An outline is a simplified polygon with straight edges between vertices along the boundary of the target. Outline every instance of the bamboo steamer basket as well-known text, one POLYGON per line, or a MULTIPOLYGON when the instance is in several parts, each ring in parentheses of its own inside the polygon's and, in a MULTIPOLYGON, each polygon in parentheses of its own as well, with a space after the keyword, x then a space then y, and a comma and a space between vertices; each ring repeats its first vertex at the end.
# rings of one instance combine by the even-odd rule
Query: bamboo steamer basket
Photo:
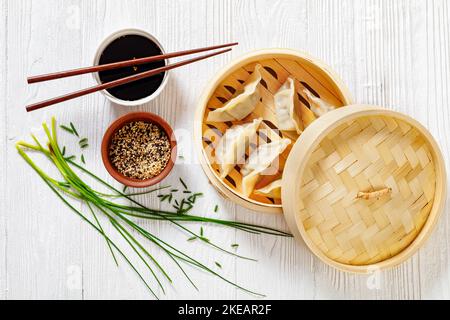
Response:
MULTIPOLYGON (((265 121, 262 126, 275 135, 277 130, 273 102, 273 95, 279 89, 289 76, 294 78, 297 93, 302 101, 307 101, 301 90, 305 87, 313 91, 329 102, 339 107, 351 104, 352 99, 348 89, 341 80, 326 64, 304 52, 286 49, 267 49, 255 51, 235 60, 216 75, 206 88, 201 98, 195 115, 194 136, 195 146, 200 154, 200 162, 203 169, 212 184, 222 196, 246 208, 261 212, 282 213, 282 204, 266 197, 253 194, 251 197, 245 197, 240 191, 242 177, 237 170, 233 170, 225 180, 220 179, 218 166, 213 164, 213 158, 207 149, 220 139, 220 135, 237 122, 208 124, 205 120, 209 111, 222 106, 231 98, 243 89, 245 80, 247 79, 257 63, 263 65, 261 86, 261 101, 252 113, 246 120, 262 117, 265 121), (209 136, 204 136, 207 131, 209 136)), ((280 162, 283 166, 290 149, 290 147, 283 155, 280 162)), ((283 138, 288 138, 295 142, 296 137, 283 133, 283 138)))
POLYGON ((354 105, 348 90, 336 74, 322 62, 302 52, 283 49, 270 49, 253 52, 236 60, 226 67, 211 81, 200 100, 195 117, 194 141, 200 153, 201 164, 212 185, 226 198, 244 207, 262 212, 283 212, 290 230, 297 239, 302 239, 313 253, 326 263, 343 271, 358 273, 365 273, 392 267, 406 260, 418 250, 430 235, 445 205, 446 191, 446 177, 444 161, 436 141, 424 127, 408 116, 376 106, 354 105), (289 76, 294 77, 296 90, 300 104, 307 105, 307 101, 302 94, 302 88, 307 88, 323 100, 337 106, 336 110, 304 123, 304 129, 298 138, 282 131, 283 138, 289 138, 294 143, 280 157, 282 176, 282 202, 253 194, 246 198, 240 191, 242 177, 237 166, 225 180, 220 179, 218 166, 214 164, 214 154, 210 152, 225 131, 236 123, 206 123, 207 112, 222 106, 241 91, 245 82, 257 63, 262 64, 261 100, 253 113, 241 122, 247 122, 260 117, 265 120, 262 125, 265 129, 277 131, 273 102, 273 96, 289 76))

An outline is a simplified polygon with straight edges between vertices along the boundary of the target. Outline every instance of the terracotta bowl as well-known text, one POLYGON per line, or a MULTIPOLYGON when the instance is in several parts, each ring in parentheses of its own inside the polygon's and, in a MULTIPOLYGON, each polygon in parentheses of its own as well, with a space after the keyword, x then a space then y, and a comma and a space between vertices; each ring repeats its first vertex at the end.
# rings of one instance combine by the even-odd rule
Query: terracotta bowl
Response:
POLYGON ((156 184, 163 180, 170 172, 173 168, 177 153, 177 143, 171 127, 164 119, 155 114, 147 112, 131 112, 119 118, 112 123, 104 134, 101 147, 102 158, 105 168, 114 179, 127 186, 137 188, 142 188, 151 186, 156 184), (156 176, 152 178, 144 180, 141 180, 128 177, 120 173, 110 161, 109 151, 111 140, 117 130, 121 129, 126 124, 135 121, 139 121, 150 122, 159 125, 165 132, 170 139, 171 149, 171 156, 165 168, 156 176))

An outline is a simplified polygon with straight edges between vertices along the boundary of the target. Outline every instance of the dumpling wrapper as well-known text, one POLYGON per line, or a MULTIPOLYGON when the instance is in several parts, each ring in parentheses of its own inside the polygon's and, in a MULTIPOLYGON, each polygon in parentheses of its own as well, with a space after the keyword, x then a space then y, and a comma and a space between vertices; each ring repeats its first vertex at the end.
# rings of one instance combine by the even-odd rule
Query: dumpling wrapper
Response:
POLYGON ((242 183, 242 191, 245 196, 250 196, 253 191, 258 180, 262 172, 270 166, 277 158, 291 143, 291 139, 281 139, 276 141, 259 146, 255 151, 251 153, 247 161, 240 171, 243 176, 242 183))
POLYGON ((256 194, 268 197, 275 199, 281 199, 281 191, 282 179, 279 179, 275 181, 263 188, 255 190, 255 194, 256 194))
POLYGON ((300 110, 302 121, 304 128, 306 128, 317 119, 317 118, 313 112, 305 105, 302 103, 300 107, 300 110))
POLYGON ((310 107, 312 112, 318 117, 320 117, 329 112, 336 109, 336 107, 317 97, 311 92, 306 88, 304 88, 303 92, 304 92, 307 97, 307 98, 310 103, 310 107))
POLYGON ((254 120, 253 122, 241 125, 236 125, 231 128, 227 129, 225 133, 220 140, 215 150, 215 158, 216 162, 220 167, 220 176, 222 180, 232 171, 236 164, 244 158, 248 143, 252 141, 255 138, 257 130, 263 119, 259 118, 254 120))
POLYGON ((248 79, 243 92, 234 98, 228 101, 224 106, 208 113, 207 122, 216 122, 239 121, 248 116, 255 108, 261 97, 258 86, 262 78, 261 71, 262 65, 257 64, 253 72, 248 79))
POLYGON ((302 132, 301 124, 302 124, 301 120, 299 116, 295 110, 295 86, 294 81, 290 76, 287 80, 280 88, 274 96, 275 111, 276 113, 278 124, 278 128, 283 131, 295 131, 299 134, 303 133, 302 132))

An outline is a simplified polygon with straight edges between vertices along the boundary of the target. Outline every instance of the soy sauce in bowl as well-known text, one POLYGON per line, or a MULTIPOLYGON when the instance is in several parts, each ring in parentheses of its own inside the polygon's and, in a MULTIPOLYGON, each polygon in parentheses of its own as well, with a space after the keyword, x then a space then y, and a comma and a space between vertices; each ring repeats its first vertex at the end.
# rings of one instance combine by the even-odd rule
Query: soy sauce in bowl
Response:
MULTIPOLYGON (((110 42, 102 51, 98 60, 98 64, 104 64, 121 61, 146 57, 163 54, 162 48, 148 37, 137 34, 126 34, 118 37, 110 42)), ((110 95, 122 101, 135 101, 144 99, 153 95, 161 86, 165 78, 165 73, 161 73, 156 75, 126 84, 116 87, 107 89, 110 95)), ((99 72, 98 76, 101 83, 104 83, 167 65, 165 61, 161 60, 146 64, 99 72)))

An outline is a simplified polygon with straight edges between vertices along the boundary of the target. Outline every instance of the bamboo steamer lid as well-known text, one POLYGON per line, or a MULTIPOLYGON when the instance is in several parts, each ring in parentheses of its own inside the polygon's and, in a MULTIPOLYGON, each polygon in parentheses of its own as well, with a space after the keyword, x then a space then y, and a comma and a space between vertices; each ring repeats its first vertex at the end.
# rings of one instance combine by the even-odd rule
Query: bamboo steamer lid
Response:
POLYGON ((303 239, 312 252, 326 263, 345 271, 362 273, 394 266, 401 263, 415 253, 431 233, 444 207, 446 194, 445 166, 439 147, 429 132, 415 120, 405 115, 379 107, 360 105, 354 105, 330 112, 316 120, 299 138, 290 152, 284 171, 282 185, 282 195, 283 211, 291 232, 299 239, 303 239))

